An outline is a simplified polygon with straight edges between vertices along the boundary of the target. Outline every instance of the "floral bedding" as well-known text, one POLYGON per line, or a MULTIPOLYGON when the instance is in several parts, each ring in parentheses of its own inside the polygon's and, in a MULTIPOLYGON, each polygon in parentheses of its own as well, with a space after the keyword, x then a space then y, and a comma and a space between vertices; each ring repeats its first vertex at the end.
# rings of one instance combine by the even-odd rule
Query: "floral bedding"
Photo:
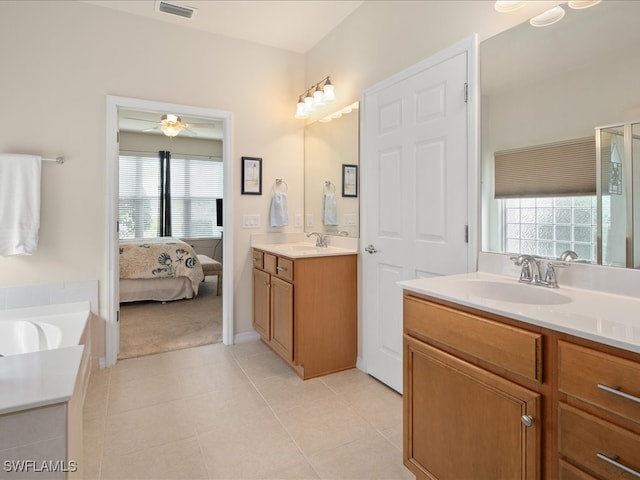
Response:
POLYGON ((149 239, 121 240, 119 251, 120 278, 135 279, 146 279, 176 277, 188 277, 191 283, 193 291, 197 295, 200 283, 204 278, 203 270, 195 252, 190 245, 176 238, 170 237, 161 237, 149 239))

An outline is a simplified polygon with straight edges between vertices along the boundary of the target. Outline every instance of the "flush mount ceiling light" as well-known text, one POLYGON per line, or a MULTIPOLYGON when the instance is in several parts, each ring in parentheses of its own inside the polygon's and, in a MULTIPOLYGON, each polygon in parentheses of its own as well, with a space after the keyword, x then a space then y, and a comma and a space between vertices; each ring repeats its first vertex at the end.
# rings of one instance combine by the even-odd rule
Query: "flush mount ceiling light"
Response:
POLYGON ((568 6, 573 9, 584 9, 589 8, 600 3, 601 3, 602 0, 577 0, 575 1, 568 1, 568 6))
POLYGON ((559 21, 563 18, 565 14, 565 10, 560 6, 556 6, 530 19, 530 24, 535 27, 543 27, 551 25, 559 21))
POLYGON ((308 118, 312 112, 336 100, 335 92, 329 76, 309 88, 306 92, 300 95, 298 101, 296 109, 295 118, 304 119, 308 118))
POLYGON ((494 5, 495 10, 501 13, 506 13, 510 12, 515 11, 525 6, 527 2, 525 1, 500 0, 499 0, 497 0, 494 5))

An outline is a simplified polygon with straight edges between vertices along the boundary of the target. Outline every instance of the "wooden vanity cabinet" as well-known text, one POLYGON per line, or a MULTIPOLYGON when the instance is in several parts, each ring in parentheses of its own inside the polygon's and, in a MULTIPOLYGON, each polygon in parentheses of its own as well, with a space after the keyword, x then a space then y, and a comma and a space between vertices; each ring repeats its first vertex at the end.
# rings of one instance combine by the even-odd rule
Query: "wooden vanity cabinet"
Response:
POLYGON ((282 358, 304 379, 355 367, 357 352, 357 257, 353 255, 311 257, 294 259, 253 248, 253 326, 265 343, 282 358))
POLYGON ((404 300, 404 463, 420 479, 488 479, 538 479, 541 475, 541 394, 535 389, 541 382, 542 335, 508 326, 406 294, 404 300), (521 376, 527 387, 512 380, 521 376))
POLYGON ((640 354, 437 299, 404 291, 404 463, 418 478, 435 480, 486 479, 608 480, 640 479, 640 354), (531 416, 532 424, 525 418, 519 416, 531 416))

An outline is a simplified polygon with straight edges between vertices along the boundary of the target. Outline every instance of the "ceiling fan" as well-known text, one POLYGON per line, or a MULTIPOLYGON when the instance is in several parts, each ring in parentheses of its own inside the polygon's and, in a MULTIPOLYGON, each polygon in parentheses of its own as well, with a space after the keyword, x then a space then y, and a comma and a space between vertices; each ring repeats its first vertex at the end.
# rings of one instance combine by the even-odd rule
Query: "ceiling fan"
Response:
POLYGON ((159 129, 165 135, 169 137, 174 137, 183 132, 189 136, 195 137, 199 134, 189 127, 214 127, 214 124, 204 123, 189 123, 185 122, 178 116, 174 114, 164 114, 159 122, 145 119, 126 117, 133 120, 155 123, 157 125, 143 130, 143 132, 151 132, 159 129))

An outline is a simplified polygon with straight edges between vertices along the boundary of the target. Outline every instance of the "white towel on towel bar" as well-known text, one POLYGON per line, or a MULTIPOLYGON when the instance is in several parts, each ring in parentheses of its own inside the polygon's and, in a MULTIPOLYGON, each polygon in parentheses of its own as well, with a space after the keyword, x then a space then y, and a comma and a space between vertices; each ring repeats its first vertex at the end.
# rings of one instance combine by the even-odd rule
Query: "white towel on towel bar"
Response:
POLYGON ((36 251, 39 237, 40 217, 41 161, 41 156, 16 154, 0 154, 0 256, 19 255, 31 255, 36 251))
POLYGON ((323 221, 324 225, 333 226, 338 226, 337 202, 335 194, 331 193, 323 193, 323 221))
POLYGON ((287 196, 286 192, 274 192, 272 199, 270 213, 270 222, 272 227, 285 226, 289 224, 288 213, 287 196))

